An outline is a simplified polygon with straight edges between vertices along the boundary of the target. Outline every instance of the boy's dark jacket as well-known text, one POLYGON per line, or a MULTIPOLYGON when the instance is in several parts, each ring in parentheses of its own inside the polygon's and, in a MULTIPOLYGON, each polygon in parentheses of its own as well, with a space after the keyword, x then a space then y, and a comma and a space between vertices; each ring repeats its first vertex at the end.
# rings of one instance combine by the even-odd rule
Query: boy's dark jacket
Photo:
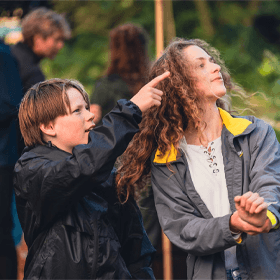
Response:
POLYGON ((142 218, 135 201, 131 198, 125 205, 121 205, 115 195, 113 166, 116 158, 123 153, 131 139, 138 130, 138 124, 141 120, 141 111, 132 102, 121 100, 111 113, 103 118, 103 124, 89 133, 89 144, 76 146, 72 155, 51 145, 39 146, 28 148, 16 164, 14 180, 17 208, 25 239, 29 249, 25 267, 25 279, 129 279, 154 279, 153 272, 149 266, 154 249, 151 244, 142 225, 142 218))

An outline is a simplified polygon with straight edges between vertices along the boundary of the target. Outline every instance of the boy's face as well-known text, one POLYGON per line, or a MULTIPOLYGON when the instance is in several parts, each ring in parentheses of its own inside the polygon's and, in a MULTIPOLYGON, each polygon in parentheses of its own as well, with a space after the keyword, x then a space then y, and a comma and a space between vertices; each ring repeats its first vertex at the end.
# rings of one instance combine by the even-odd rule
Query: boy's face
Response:
POLYGON ((87 104, 84 99, 82 95, 78 90, 74 88, 70 88, 66 92, 68 96, 70 104, 71 112, 67 107, 68 115, 60 116, 56 118, 53 124, 55 133, 55 138, 53 144, 59 148, 67 152, 72 153, 73 148, 77 145, 82 144, 88 144, 88 136, 89 132, 95 125, 93 121, 94 117, 94 114, 90 112, 87 104))

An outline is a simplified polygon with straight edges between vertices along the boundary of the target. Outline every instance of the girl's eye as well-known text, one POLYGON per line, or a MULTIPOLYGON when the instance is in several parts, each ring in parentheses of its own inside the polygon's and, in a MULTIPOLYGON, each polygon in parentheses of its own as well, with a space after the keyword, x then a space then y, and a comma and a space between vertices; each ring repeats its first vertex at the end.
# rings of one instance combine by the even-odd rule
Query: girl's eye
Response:
POLYGON ((77 109, 72 112, 75 113, 76 113, 80 111, 80 109, 77 109))
POLYGON ((204 67, 204 64, 200 64, 199 67, 202 68, 204 67))

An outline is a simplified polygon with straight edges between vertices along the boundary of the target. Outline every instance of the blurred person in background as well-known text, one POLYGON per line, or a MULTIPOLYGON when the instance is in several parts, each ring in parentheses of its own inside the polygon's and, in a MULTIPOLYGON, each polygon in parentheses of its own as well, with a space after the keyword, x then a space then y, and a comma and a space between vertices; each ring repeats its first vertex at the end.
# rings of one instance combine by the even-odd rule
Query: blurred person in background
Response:
POLYGON ((16 58, 19 65, 20 75, 22 80, 24 93, 32 86, 37 83, 45 80, 44 74, 42 72, 39 65, 40 60, 44 58, 54 59, 60 50, 63 48, 65 40, 70 38, 71 34, 70 28, 64 17, 49 9, 42 7, 28 13, 22 20, 22 28, 23 42, 20 42, 12 47, 12 53, 16 58))
MULTIPOLYGON (((22 29, 23 41, 11 47, 12 54, 13 54, 17 61, 23 88, 23 94, 36 83, 44 81, 45 77, 39 65, 40 61, 44 58, 54 59, 60 50, 63 48, 65 40, 71 38, 71 31, 69 25, 64 17, 49 9, 44 7, 42 7, 32 11, 25 16, 22 21, 22 29)), ((19 155, 23 151, 24 145, 22 137, 20 135, 19 144, 19 155)))
POLYGON ((95 88, 91 96, 91 110, 95 115, 95 122, 98 123, 104 115, 108 113, 113 108, 116 101, 122 98, 130 99, 135 94, 143 87, 147 80, 147 76, 149 69, 149 60, 147 48, 148 46, 148 37, 146 32, 142 27, 129 23, 118 26, 110 31, 110 55, 109 66, 106 71, 106 75, 98 80, 95 85, 95 88))
MULTIPOLYGON (((0 279, 17 279, 17 259, 15 245, 12 234, 13 225, 11 203, 12 205, 13 187, 13 167, 19 156, 17 146, 17 134, 16 123, 18 108, 22 95, 20 78, 15 59, 11 55, 9 47, 0 40, 0 123, 0 206, 0 279)), ((18 244, 20 236, 16 238, 18 244)), ((22 232, 20 228, 18 232, 22 232)))

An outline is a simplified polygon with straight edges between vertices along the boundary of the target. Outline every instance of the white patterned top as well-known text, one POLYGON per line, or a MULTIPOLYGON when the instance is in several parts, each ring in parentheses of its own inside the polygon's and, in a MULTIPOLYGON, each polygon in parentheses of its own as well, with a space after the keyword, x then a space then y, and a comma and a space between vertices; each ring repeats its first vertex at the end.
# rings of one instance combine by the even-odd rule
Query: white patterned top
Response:
POLYGON ((185 137, 181 140, 180 147, 184 152, 187 159, 192 180, 196 190, 209 210, 213 217, 221 217, 231 213, 225 176, 222 152, 221 149, 221 137, 220 137, 209 143, 207 148, 200 146, 187 144, 185 137))

